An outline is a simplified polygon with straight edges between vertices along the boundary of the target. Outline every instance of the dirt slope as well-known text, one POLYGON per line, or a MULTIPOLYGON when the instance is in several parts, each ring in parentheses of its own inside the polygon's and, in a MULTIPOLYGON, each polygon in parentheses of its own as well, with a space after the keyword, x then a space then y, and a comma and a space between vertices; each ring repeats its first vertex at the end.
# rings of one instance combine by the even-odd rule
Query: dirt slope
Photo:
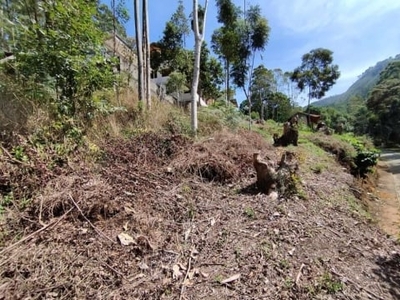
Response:
POLYGON ((90 168, 75 163, 67 173, 51 178, 35 197, 33 202, 23 213, 12 207, 5 213, 1 224, 2 240, 0 251, 0 299, 271 299, 398 299, 400 295, 400 247, 369 222, 362 207, 353 196, 353 179, 331 156, 313 152, 308 143, 293 149, 300 163, 297 194, 283 199, 277 199, 258 193, 254 186, 255 174, 251 164, 252 152, 259 150, 273 160, 277 161, 284 149, 274 148, 257 134, 248 132, 230 133, 224 132, 206 140, 194 143, 180 136, 161 136, 149 134, 128 141, 114 140, 103 146, 104 157, 100 165, 90 168))

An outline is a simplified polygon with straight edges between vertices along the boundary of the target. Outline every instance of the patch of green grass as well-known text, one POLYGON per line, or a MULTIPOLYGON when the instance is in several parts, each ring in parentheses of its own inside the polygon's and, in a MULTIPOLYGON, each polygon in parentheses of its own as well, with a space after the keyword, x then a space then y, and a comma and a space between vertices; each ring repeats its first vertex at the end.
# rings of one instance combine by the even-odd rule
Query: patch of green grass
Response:
POLYGON ((217 275, 214 280, 216 280, 214 281, 220 284, 223 280, 223 276, 221 275, 217 275))
POLYGON ((325 272, 319 281, 320 287, 325 290, 329 294, 335 294, 343 290, 344 287, 342 282, 333 278, 333 277, 330 273, 326 272, 325 272))
POLYGON ((244 211, 244 215, 250 219, 254 219, 255 217, 255 213, 254 209, 250 207, 246 207, 244 211))
POLYGON ((288 263, 290 262, 285 259, 281 259, 279 262, 279 267, 284 270, 289 268, 290 264, 288 263))
POLYGON ((184 194, 189 194, 192 190, 190 186, 185 184, 185 186, 184 184, 181 188, 181 192, 184 194))
POLYGON ((285 288, 290 289, 294 286, 294 282, 292 278, 288 277, 286 279, 285 277, 284 284, 285 288))
POLYGON ((355 213, 363 217, 369 221, 372 221, 373 219, 372 215, 371 214, 366 207, 363 206, 363 205, 357 198, 353 197, 349 197, 345 199, 348 204, 350 209, 355 213))
POLYGON ((267 260, 271 258, 272 254, 272 249, 273 249, 272 245, 268 242, 263 240, 260 246, 262 252, 264 256, 267 260))
POLYGON ((234 252, 236 259, 239 259, 241 256, 241 249, 239 248, 235 248, 234 252))
POLYGON ((5 195, 0 198, 0 214, 3 214, 5 210, 5 208, 9 206, 13 203, 14 199, 13 193, 12 192, 10 193, 5 195))

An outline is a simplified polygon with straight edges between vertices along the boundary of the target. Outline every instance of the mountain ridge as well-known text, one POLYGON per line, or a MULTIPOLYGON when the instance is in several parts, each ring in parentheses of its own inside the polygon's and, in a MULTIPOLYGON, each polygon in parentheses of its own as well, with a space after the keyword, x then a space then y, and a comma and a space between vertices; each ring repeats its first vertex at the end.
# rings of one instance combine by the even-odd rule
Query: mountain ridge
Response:
POLYGON ((330 106, 334 106, 348 102, 351 97, 355 96, 359 96, 365 99, 368 95, 379 79, 380 74, 386 67, 390 62, 396 61, 400 60, 400 54, 398 54, 393 57, 390 57, 382 61, 377 62, 375 65, 370 67, 363 72, 359 77, 345 92, 340 94, 327 97, 313 103, 312 105, 318 107, 330 106))

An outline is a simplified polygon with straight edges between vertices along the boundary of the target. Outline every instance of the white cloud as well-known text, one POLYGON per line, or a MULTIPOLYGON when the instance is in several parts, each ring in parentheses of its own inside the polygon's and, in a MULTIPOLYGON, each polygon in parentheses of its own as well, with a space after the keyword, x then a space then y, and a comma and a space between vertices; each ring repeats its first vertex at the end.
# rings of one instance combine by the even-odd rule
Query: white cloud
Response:
POLYGON ((400 1, 396 0, 375 1, 361 0, 272 0, 263 4, 262 1, 259 1, 266 11, 272 18, 276 18, 277 22, 284 28, 294 33, 298 33, 322 31, 328 27, 344 28, 348 26, 354 26, 358 24, 362 25, 373 22, 387 13, 391 12, 400 8, 400 1))

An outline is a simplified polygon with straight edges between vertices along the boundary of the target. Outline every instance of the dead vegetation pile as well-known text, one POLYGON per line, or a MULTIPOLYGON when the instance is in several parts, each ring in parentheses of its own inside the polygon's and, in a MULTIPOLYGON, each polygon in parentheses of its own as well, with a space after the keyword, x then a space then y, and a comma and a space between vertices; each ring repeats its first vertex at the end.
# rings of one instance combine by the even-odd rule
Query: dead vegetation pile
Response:
MULTIPOLYGON (((237 134, 222 132, 204 141, 193 142, 181 136, 147 134, 127 140, 112 139, 102 146, 102 161, 90 170, 84 165, 75 165, 71 172, 50 178, 45 187, 39 190, 26 210, 22 211, 10 206, 3 215, 1 223, 0 274, 0 299, 225 299, 397 299, 400 294, 398 260, 399 246, 375 229, 356 208, 358 203, 348 201, 353 178, 332 161, 332 167, 319 173, 305 173, 300 164, 300 177, 303 196, 289 199, 272 199, 254 189, 255 175, 251 162, 253 153, 259 150, 275 161, 282 150, 267 143, 257 134, 245 132, 237 134)), ((303 163, 316 162, 310 153, 303 163)))
POLYGON ((216 133, 213 137, 194 143, 183 152, 171 163, 171 167, 180 173, 197 175, 202 179, 206 181, 224 183, 234 182, 249 176, 253 169, 252 164, 254 151, 268 151, 275 159, 275 154, 272 146, 265 141, 259 134, 253 132, 241 131, 234 133, 227 131, 216 133))

